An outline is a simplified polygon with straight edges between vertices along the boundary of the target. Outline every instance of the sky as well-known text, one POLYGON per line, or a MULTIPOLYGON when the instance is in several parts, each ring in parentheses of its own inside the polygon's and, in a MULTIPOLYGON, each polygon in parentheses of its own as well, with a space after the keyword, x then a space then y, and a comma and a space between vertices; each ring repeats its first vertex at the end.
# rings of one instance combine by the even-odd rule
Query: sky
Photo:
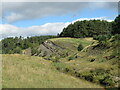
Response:
POLYGON ((56 35, 61 32, 62 32, 63 28, 68 26, 70 23, 74 23, 76 21, 95 19, 106 20, 110 22, 113 21, 118 14, 118 2, 2 2, 0 5, 2 8, 2 13, 0 13, 0 36, 2 36, 1 38, 20 36, 26 37, 29 36, 49 35, 56 35))

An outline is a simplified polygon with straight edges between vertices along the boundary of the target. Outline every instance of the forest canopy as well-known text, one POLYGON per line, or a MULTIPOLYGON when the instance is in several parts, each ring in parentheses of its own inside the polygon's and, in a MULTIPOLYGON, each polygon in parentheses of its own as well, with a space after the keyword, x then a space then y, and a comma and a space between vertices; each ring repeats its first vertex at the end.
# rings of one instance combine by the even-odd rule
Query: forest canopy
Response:
POLYGON ((112 28, 112 23, 114 22, 108 22, 104 20, 100 21, 102 20, 91 20, 87 21, 89 20, 85 20, 83 21, 77 21, 74 23, 67 26, 69 27, 64 28, 62 32, 61 32, 59 36, 62 37, 72 37, 76 38, 87 37, 92 37, 94 35, 98 35, 111 34, 112 28))
POLYGON ((61 37, 71 37, 75 38, 88 37, 93 37, 95 35, 107 35, 105 34, 109 35, 120 34, 120 15, 118 15, 113 22, 109 22, 104 20, 92 20, 76 21, 76 22, 72 24, 72 23, 70 24, 65 28, 63 30, 59 35, 61 37))
POLYGON ((56 36, 37 36, 24 38, 20 36, 21 37, 14 37, 16 38, 11 37, 3 39, 0 43, 0 44, 2 48, 1 49, 3 50, 1 50, 3 54, 11 54, 18 53, 22 53, 22 50, 29 48, 33 48, 40 45, 41 44, 46 40, 52 38, 56 38, 56 36))

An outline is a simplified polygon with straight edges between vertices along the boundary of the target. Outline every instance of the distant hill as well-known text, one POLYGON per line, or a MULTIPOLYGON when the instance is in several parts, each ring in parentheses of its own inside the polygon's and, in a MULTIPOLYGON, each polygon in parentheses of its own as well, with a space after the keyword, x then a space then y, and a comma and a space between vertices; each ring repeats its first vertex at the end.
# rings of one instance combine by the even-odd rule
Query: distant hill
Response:
POLYGON ((71 24, 70 24, 65 28, 63 30, 60 34, 59 36, 62 37, 72 37, 76 38, 87 37, 93 37, 95 35, 100 35, 111 34, 112 28, 112 23, 114 22, 108 22, 104 20, 100 21, 102 20, 86 20, 82 21, 76 21, 75 23, 71 24))
POLYGON ((61 37, 72 37, 76 38, 87 37, 93 37, 95 35, 104 35, 108 34, 107 35, 111 34, 112 35, 116 34, 120 34, 120 15, 118 15, 113 22, 109 22, 104 20, 91 20, 77 21, 72 24, 72 23, 70 24, 65 28, 63 30, 59 35, 61 37))

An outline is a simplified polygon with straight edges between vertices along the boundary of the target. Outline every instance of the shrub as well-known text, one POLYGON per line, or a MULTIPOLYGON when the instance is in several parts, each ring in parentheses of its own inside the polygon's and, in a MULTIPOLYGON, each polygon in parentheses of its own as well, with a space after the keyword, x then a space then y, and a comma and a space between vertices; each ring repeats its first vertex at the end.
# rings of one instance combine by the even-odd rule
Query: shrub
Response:
POLYGON ((67 59, 70 61, 70 60, 74 60, 76 58, 73 56, 71 56, 67 59))
POLYGON ((105 48, 107 47, 111 47, 109 46, 111 45, 109 40, 111 37, 111 35, 99 35, 98 38, 99 45, 105 48))
POLYGON ((107 40, 107 36, 105 35, 100 35, 99 37, 98 35, 98 40, 99 42, 106 41, 107 40))
POLYGON ((94 35, 93 38, 94 40, 98 40, 98 36, 96 35, 94 35))
POLYGON ((57 56, 56 57, 52 57, 52 61, 57 63, 61 61, 58 60, 61 58, 57 56))
POLYGON ((79 44, 77 49, 79 50, 77 51, 81 51, 83 49, 83 45, 81 44, 79 44))
POLYGON ((113 40, 120 40, 120 34, 116 34, 115 36, 114 34, 113 40))
POLYGON ((22 51, 23 50, 19 47, 17 47, 13 50, 15 54, 16 53, 19 53, 19 55, 22 51))
POLYGON ((94 40, 98 40, 100 42, 101 41, 105 41, 110 39, 111 38, 111 34, 107 34, 109 35, 97 35, 99 36, 95 35, 93 37, 94 40))

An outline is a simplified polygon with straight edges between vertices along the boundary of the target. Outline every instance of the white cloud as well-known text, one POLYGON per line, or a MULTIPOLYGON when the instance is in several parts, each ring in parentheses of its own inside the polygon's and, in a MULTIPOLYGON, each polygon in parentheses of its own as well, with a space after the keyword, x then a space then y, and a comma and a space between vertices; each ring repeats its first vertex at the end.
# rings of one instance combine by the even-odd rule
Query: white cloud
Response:
POLYGON ((8 24, 1 24, 0 27, 0 32, 2 32, 0 36, 2 36, 2 38, 10 37, 13 36, 11 37, 20 36, 25 36, 23 37, 32 36, 47 35, 57 35, 57 33, 60 33, 64 27, 65 27, 70 23, 46 23, 46 24, 38 26, 25 27, 25 28, 18 27, 8 24))
POLYGON ((57 15, 55 16, 64 15, 70 13, 72 13, 74 15, 86 8, 89 8, 90 10, 100 8, 106 9, 106 8, 111 10, 112 9, 117 10, 118 8, 117 1, 116 3, 114 2, 95 2, 97 3, 93 2, 3 2, 2 5, 3 14, 2 14, 6 22, 10 23, 22 20, 30 20, 44 17, 48 16, 52 16, 53 14, 53 16, 57 15))
POLYGON ((11 13, 11 15, 10 16, 6 16, 5 19, 9 22, 17 21, 25 18, 23 15, 15 13, 11 13))
POLYGON ((2 38, 4 38, 12 36, 12 37, 19 36, 25 36, 23 37, 32 36, 47 35, 57 35, 57 33, 60 33, 63 29, 63 28, 68 26, 70 23, 74 23, 76 21, 89 20, 98 19, 103 20, 112 21, 114 20, 107 20, 106 17, 100 17, 96 18, 83 18, 75 20, 71 22, 61 23, 57 22, 59 23, 47 23, 43 25, 37 26, 26 27, 22 28, 23 27, 18 27, 8 24, 1 24, 0 27, 0 32, 3 32, 1 33, 0 33, 0 37, 2 34, 2 38))
POLYGON ((57 16, 62 15, 69 13, 74 13, 80 10, 81 10, 87 6, 87 3, 69 3, 69 2, 67 3, 63 2, 65 3, 61 2, 62 3, 52 2, 53 3, 49 2, 45 2, 47 3, 41 2, 18 2, 20 3, 16 2, 6 3, 4 2, 2 6, 3 12, 3 16, 5 20, 9 23, 15 22, 21 20, 30 20, 44 17, 48 16, 57 15, 57 16), (7 11, 7 15, 6 13, 7 11))

